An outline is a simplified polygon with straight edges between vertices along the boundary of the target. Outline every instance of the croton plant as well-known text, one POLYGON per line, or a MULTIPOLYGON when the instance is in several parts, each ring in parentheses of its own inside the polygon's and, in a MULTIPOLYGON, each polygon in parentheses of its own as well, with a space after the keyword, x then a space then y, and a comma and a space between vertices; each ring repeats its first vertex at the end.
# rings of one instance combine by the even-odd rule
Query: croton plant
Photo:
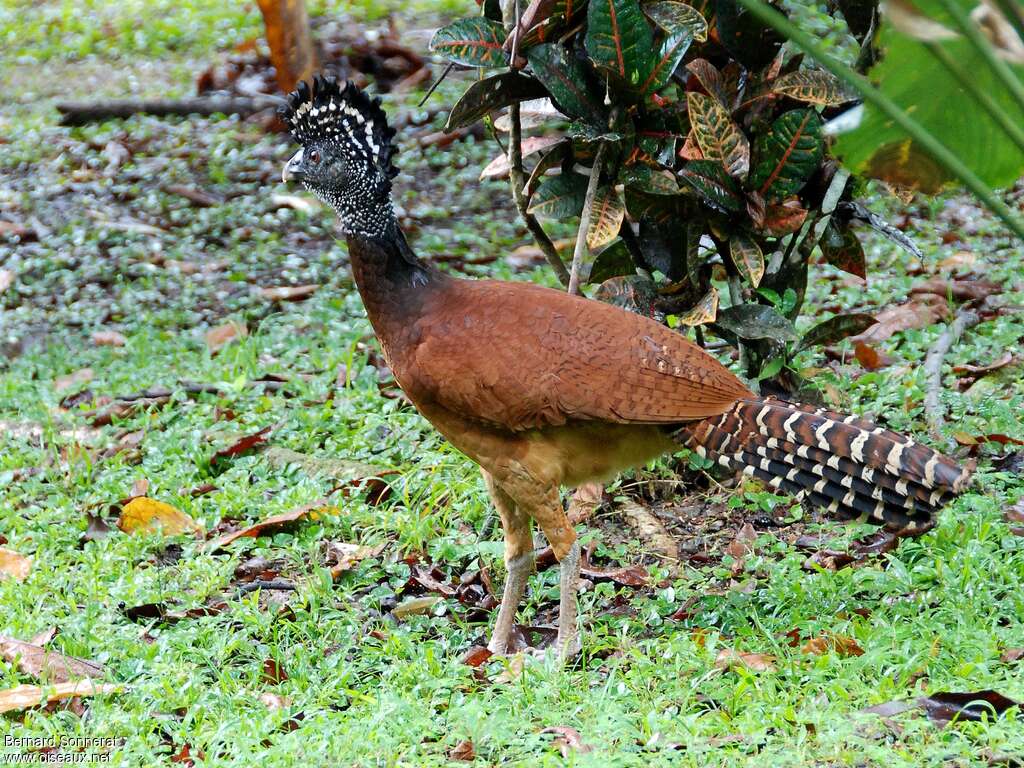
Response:
POLYGON ((446 129, 456 130, 511 107, 511 163, 526 155, 526 175, 511 175, 522 211, 538 236, 537 220, 587 219, 583 281, 599 286, 596 295, 676 324, 709 328, 742 351, 748 375, 764 377, 778 373, 789 353, 812 344, 833 342, 872 324, 869 315, 838 316, 799 337, 793 324, 803 302, 810 260, 815 256, 864 278, 864 253, 850 223, 867 213, 850 200, 855 186, 829 155, 824 123, 851 99, 828 73, 810 68, 733 0, 652 0, 535 0, 525 7, 485 3, 480 16, 458 20, 436 32, 430 48, 456 64, 479 68, 480 75, 452 108, 446 129), (592 175, 588 216, 582 216, 592 175), (719 286, 727 297, 719 308, 719 286))

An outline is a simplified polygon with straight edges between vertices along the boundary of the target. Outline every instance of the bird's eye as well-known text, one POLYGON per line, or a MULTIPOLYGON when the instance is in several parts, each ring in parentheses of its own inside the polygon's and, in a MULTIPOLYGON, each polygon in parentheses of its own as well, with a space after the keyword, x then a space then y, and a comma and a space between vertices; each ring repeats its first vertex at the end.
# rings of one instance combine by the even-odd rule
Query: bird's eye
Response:
POLYGON ((310 162, 316 164, 320 162, 320 153, 314 149, 309 154, 309 158, 310 162))

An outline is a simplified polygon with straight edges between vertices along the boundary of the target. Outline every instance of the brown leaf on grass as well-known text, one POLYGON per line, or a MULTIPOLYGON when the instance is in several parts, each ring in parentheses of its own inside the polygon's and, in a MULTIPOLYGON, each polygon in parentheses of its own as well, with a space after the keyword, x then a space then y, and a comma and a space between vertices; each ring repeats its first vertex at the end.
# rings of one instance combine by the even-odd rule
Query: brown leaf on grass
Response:
POLYGON ((926 327, 949 317, 950 312, 946 300, 932 293, 925 293, 906 303, 885 309, 874 315, 877 323, 862 333, 848 338, 855 344, 860 343, 873 344, 886 340, 898 332, 926 327))
POLYGON ((564 759, 568 759, 573 752, 577 752, 584 754, 593 751, 593 747, 583 742, 581 734, 576 729, 566 726, 555 726, 543 729, 540 734, 556 734, 557 736, 552 743, 559 749, 564 759))
POLYGON ((271 711, 281 710, 292 705, 292 698, 271 692, 262 692, 259 697, 260 702, 271 711))
MULTIPOLYGON (((972 251, 961 250, 942 260, 938 264, 939 268, 945 270, 953 270, 973 267, 977 261, 977 255, 972 251)), ((946 236, 950 235, 957 239, 955 233, 946 233, 943 237, 944 243, 946 240, 946 236)))
POLYGON ((81 538, 81 542, 95 541, 110 536, 114 531, 101 516, 95 515, 87 512, 87 528, 81 538))
POLYGON ((38 234, 33 228, 14 222, 0 220, 0 237, 16 237, 25 240, 37 238, 38 234))
POLYGON ((208 348, 211 353, 216 353, 230 343, 248 337, 248 330, 245 324, 236 322, 230 322, 211 329, 205 334, 205 340, 208 348))
POLYGON ((324 515, 337 513, 336 509, 329 506, 326 499, 320 499, 290 511, 269 517, 243 529, 222 535, 210 543, 210 550, 215 551, 240 538, 250 537, 254 538, 269 533, 276 532, 297 522, 307 519, 314 519, 324 515))
POLYGON ((260 295, 265 299, 277 302, 288 302, 301 301, 310 298, 318 289, 320 285, 312 284, 307 284, 296 286, 267 287, 260 289, 260 295))
POLYGON ((991 363, 983 365, 975 365, 971 364, 957 365, 952 368, 953 372, 959 375, 976 379, 1005 367, 1015 362, 1015 358, 1011 352, 1007 351, 997 360, 991 363))
POLYGON ((123 347, 126 343, 126 339, 124 335, 119 332, 111 330, 95 331, 91 336, 92 342, 97 346, 102 346, 123 347))
POLYGON ((381 553, 387 544, 383 543, 373 546, 358 545, 345 542, 327 542, 326 547, 327 563, 333 580, 337 580, 343 573, 351 570, 363 560, 370 557, 375 557, 381 553))
POLYGON ((465 739, 452 748, 448 753, 449 759, 458 761, 471 762, 475 759, 475 751, 473 743, 471 739, 465 739))
POLYGON ((494 684, 505 684, 514 682, 522 677, 525 664, 525 655, 521 652, 507 655, 507 667, 498 674, 494 679, 494 684))
POLYGON ((632 500, 627 500, 616 505, 616 510, 636 533, 646 550, 660 557, 668 568, 671 576, 678 569, 679 550, 677 541, 666 529, 660 520, 644 506, 632 500))
POLYGON ((867 343, 861 342, 857 342, 855 346, 855 357, 862 367, 869 371, 875 371, 893 364, 895 360, 883 352, 879 351, 867 343))
POLYGON ((478 668, 489 659, 493 656, 493 652, 489 650, 486 646, 473 646, 464 653, 460 658, 461 663, 474 668, 478 668))
POLYGON ((262 667, 261 681, 266 684, 276 685, 288 679, 288 676, 282 665, 276 660, 272 658, 268 658, 264 660, 262 667))
POLYGON ((132 499, 124 506, 117 521, 117 527, 126 534, 147 534, 161 532, 165 535, 171 536, 189 533, 201 533, 203 528, 188 515, 169 504, 143 496, 132 499))
POLYGON ((60 393, 72 388, 77 388, 89 383, 94 378, 94 369, 87 367, 66 375, 57 377, 54 381, 54 386, 55 392, 60 393))
POLYGON ((961 302, 981 299, 1003 292, 1003 286, 996 282, 985 280, 954 280, 935 277, 911 287, 911 295, 931 294, 936 295, 945 300, 949 297, 961 302))
POLYGON ((99 677, 103 671, 102 665, 86 660, 49 651, 37 644, 22 641, 6 636, 0 635, 0 656, 10 663, 17 664, 19 671, 36 678, 45 678, 47 682, 63 683, 73 680, 99 677))
POLYGON ((827 632, 810 639, 802 646, 801 651, 808 654, 823 655, 832 652, 841 657, 861 656, 864 652, 854 639, 848 636, 827 632))
POLYGON ((1019 703, 993 690, 984 690, 970 693, 950 692, 939 692, 921 698, 917 701, 925 710, 930 720, 934 723, 942 725, 954 720, 979 721, 1003 714, 1011 708, 1020 707, 1019 703))
POLYGON ((976 435, 961 431, 953 432, 953 436, 957 443, 964 446, 979 446, 991 442, 997 443, 1003 445, 1011 444, 1014 445, 1024 445, 1024 440, 1020 440, 1001 433, 996 433, 976 435))
POLYGON ((272 430, 274 426, 268 426, 256 432, 238 439, 228 447, 216 451, 211 457, 210 462, 211 466, 216 466, 217 463, 229 458, 233 458, 251 451, 260 446, 267 443, 269 434, 272 430))
POLYGON ((26 709, 40 706, 49 703, 79 697, 110 694, 119 690, 120 686, 113 684, 98 683, 91 680, 80 680, 80 681, 61 683, 51 686, 20 685, 0 692, 0 713, 26 709))
POLYGON ((625 586, 639 587, 644 586, 649 582, 649 576, 647 568, 639 565, 624 566, 616 568, 604 568, 593 566, 584 557, 580 570, 580 574, 596 581, 607 580, 625 586))
MULTIPOLYGON (((11 270, 5 269, 0 269, 0 294, 4 293, 14 282, 15 275, 11 270)), ((2 230, 0 230, 0 234, 2 234, 2 230)))
POLYGON ((1024 648, 1017 647, 1017 648, 1007 648, 1000 657, 1000 661, 1004 663, 1012 663, 1024 658, 1024 648))
POLYGON ((38 633, 29 640, 31 644, 39 646, 45 646, 55 637, 57 630, 55 626, 51 626, 46 629, 38 633))
POLYGON ((23 555, 10 549, 0 547, 0 578, 11 578, 19 582, 23 582, 28 576, 31 570, 32 564, 32 558, 23 555))
POLYGON ((740 652, 733 649, 722 649, 718 654, 715 661, 715 667, 721 669, 733 669, 742 667, 754 672, 760 672, 765 671, 770 672, 776 669, 774 656, 766 654, 740 652))

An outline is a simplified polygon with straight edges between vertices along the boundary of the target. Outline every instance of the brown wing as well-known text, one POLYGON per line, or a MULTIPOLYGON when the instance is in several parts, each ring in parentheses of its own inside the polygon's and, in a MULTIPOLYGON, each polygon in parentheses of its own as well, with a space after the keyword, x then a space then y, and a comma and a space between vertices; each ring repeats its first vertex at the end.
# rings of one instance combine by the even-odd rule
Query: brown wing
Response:
POLYGON ((679 334, 647 318, 605 304, 525 283, 454 280, 436 296, 437 305, 418 322, 407 370, 414 397, 427 399, 460 414, 515 430, 562 424, 571 419, 599 420, 622 423, 674 423, 723 413, 739 398, 751 395, 749 389, 719 362, 679 334))

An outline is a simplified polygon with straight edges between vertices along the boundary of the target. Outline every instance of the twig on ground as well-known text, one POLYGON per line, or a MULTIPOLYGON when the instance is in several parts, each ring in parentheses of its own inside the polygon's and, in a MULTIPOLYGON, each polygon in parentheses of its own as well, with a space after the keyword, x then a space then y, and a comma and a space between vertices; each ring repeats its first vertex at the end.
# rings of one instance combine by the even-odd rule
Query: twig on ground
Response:
POLYGON ((274 108, 284 103, 283 98, 269 95, 247 97, 221 95, 176 99, 145 100, 141 99, 107 100, 92 102, 63 102, 55 105, 62 116, 61 125, 79 125, 114 118, 124 118, 140 113, 160 116, 196 114, 200 115, 229 114, 248 115, 274 108))
POLYGON ((982 318, 978 309, 965 307, 960 308, 953 320, 928 352, 924 365, 926 384, 926 392, 924 400, 924 409, 932 436, 937 440, 942 440, 941 431, 945 416, 940 399, 940 394, 942 383, 942 367, 945 356, 966 330, 978 324, 982 318))
POLYGON ((296 591, 297 587, 294 583, 280 579, 273 580, 258 580, 239 585, 237 589, 236 596, 247 594, 255 591, 264 590, 296 591))

